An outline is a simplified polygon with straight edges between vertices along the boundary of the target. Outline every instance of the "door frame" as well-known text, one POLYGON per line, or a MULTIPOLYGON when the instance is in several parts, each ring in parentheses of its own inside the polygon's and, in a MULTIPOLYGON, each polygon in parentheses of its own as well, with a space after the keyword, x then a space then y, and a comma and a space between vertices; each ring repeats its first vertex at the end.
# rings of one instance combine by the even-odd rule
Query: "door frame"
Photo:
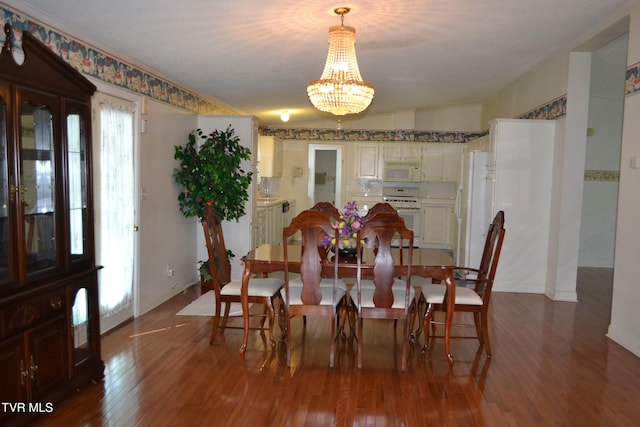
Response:
MULTIPOLYGON (((143 97, 139 95, 117 88, 95 79, 88 78, 97 88, 97 92, 120 99, 135 104, 135 109, 133 121, 133 141, 134 159, 133 163, 134 185, 134 223, 138 228, 140 224, 139 211, 140 213, 140 196, 139 192, 140 174, 140 151, 141 115, 145 107, 143 97)), ((136 231, 134 234, 134 247, 132 296, 133 300, 132 308, 132 312, 123 313, 122 318, 114 315, 114 324, 103 325, 101 321, 101 334, 116 326, 122 321, 124 321, 132 316, 137 317, 141 314, 140 299, 140 261, 139 246, 140 234, 136 231)), ((92 101, 92 111, 96 112, 95 105, 92 101)), ((92 132, 94 136, 96 129, 92 128, 92 132)), ((94 166, 94 172, 97 172, 97 167, 94 166)), ((94 139, 93 143, 95 147, 96 142, 94 139)))
POLYGON ((315 188, 315 159, 317 151, 336 151, 336 167, 335 198, 337 206, 344 206, 343 181, 343 155, 344 145, 338 144, 309 144, 308 149, 308 172, 307 195, 307 199, 308 207, 313 206, 315 198, 314 196, 315 188))

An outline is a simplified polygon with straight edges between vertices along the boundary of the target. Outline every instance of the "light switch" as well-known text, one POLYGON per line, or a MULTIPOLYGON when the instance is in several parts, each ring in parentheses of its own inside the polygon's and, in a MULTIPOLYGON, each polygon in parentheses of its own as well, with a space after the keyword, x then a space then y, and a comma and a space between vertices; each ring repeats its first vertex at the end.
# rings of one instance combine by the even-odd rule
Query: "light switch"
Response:
POLYGON ((635 169, 640 169, 640 156, 632 156, 630 160, 630 168, 635 169))

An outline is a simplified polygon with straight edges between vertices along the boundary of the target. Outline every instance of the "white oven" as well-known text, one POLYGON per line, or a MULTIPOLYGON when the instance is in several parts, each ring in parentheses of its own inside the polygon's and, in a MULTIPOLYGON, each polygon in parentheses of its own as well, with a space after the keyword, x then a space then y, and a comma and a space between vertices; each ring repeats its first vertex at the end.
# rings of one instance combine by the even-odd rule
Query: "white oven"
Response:
POLYGON ((395 207, 400 217, 402 217, 407 228, 411 229, 414 233, 414 246, 418 246, 421 240, 422 228, 422 214, 420 200, 418 194, 419 190, 417 186, 401 185, 388 185, 383 187, 383 200, 395 207))
POLYGON ((422 218, 421 209, 410 209, 396 208, 399 216, 403 218, 404 221, 407 228, 411 229, 414 233, 414 246, 418 246, 420 242, 421 238, 422 222, 422 218))

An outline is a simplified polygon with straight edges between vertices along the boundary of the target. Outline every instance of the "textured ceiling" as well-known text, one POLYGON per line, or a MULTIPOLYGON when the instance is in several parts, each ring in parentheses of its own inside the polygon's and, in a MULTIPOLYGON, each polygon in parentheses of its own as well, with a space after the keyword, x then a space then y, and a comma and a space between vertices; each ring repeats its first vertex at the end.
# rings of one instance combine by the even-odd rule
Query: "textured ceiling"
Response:
POLYGON ((298 2, 279 0, 14 0, 5 3, 87 42, 138 64, 185 87, 229 105, 239 113, 256 115, 264 125, 282 125, 278 118, 280 110, 287 109, 292 113, 289 125, 328 118, 312 108, 306 95, 306 82, 320 77, 326 57, 328 28, 341 22, 332 12, 336 6, 349 6, 353 9, 345 18, 345 24, 357 28, 356 50, 362 77, 376 86, 375 99, 364 115, 478 101, 492 95, 555 52, 573 47, 609 19, 618 16, 634 0, 385 0, 339 1, 309 0, 298 2))

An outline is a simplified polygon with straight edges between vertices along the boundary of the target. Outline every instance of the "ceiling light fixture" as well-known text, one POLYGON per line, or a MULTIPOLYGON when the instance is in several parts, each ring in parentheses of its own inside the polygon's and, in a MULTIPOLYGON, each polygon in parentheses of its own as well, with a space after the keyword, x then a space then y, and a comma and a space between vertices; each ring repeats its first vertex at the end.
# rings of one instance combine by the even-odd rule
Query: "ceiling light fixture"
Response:
POLYGON ((343 25, 344 21, 344 15, 350 11, 350 7, 338 7, 333 12, 341 16, 341 25, 330 27, 328 36, 329 48, 325 67, 320 80, 309 81, 307 88, 308 97, 315 108, 322 111, 331 113, 338 116, 363 112, 371 103, 374 95, 374 88, 373 84, 363 81, 358 68, 355 50, 355 28, 343 25))
POLYGON ((288 122, 290 118, 290 114, 288 110, 282 110, 280 115, 281 121, 286 122, 288 122))

